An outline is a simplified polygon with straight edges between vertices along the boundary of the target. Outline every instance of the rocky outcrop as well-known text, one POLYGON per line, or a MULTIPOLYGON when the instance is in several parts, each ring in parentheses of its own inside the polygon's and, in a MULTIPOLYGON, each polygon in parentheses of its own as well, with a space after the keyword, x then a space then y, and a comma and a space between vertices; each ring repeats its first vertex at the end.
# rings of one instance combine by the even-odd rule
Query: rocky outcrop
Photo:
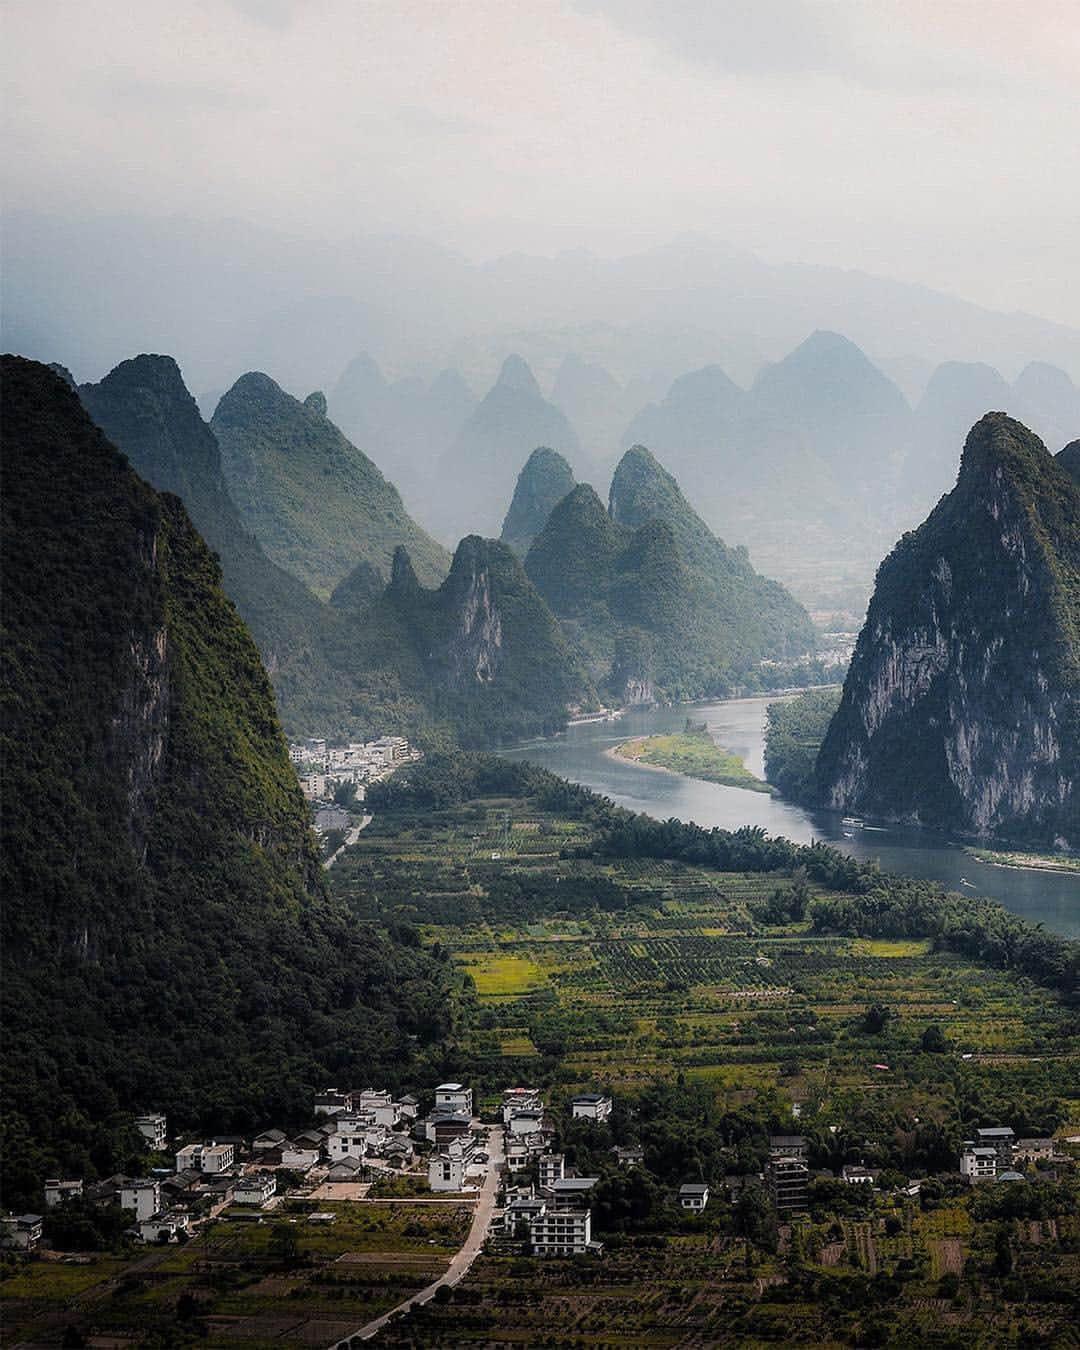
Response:
POLYGON ((843 691, 816 765, 817 796, 826 806, 972 834, 1080 845, 1080 490, 1031 432, 1002 413, 982 417, 967 438, 957 484, 918 530, 904 537, 879 569, 876 588, 843 691))
POLYGON ((459 546, 445 589, 447 632, 442 651, 436 655, 436 662, 444 665, 449 687, 456 690, 468 689, 475 684, 487 685, 495 679, 499 666, 503 642, 502 618, 494 597, 491 570, 485 556, 484 540, 470 536, 459 546))

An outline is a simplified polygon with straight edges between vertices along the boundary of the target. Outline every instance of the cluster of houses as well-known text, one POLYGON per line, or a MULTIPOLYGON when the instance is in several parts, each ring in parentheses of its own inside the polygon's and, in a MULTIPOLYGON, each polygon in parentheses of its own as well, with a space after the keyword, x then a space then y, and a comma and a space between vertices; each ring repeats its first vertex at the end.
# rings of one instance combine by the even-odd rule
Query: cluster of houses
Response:
POLYGON ((290 758, 296 767, 303 792, 310 801, 325 800, 332 783, 353 783, 358 789, 358 799, 363 800, 364 785, 382 778, 403 763, 420 758, 419 752, 411 747, 407 739, 399 736, 386 736, 369 742, 349 744, 343 747, 329 747, 324 738, 311 738, 289 745, 290 758))
MULTIPOLYGON (((173 1151, 173 1168, 156 1168, 146 1177, 132 1178, 118 1174, 88 1186, 81 1180, 48 1179, 45 1184, 45 1205, 49 1209, 78 1197, 103 1206, 117 1204, 135 1217, 129 1234, 144 1243, 183 1240, 198 1213, 215 1215, 227 1208, 234 1217, 254 1217, 277 1202, 281 1172, 313 1184, 356 1181, 373 1167, 404 1168, 412 1162, 416 1152, 409 1133, 417 1118, 418 1100, 408 1095, 396 1101, 390 1092, 368 1088, 350 1093, 331 1088, 316 1094, 314 1127, 289 1135, 280 1129, 270 1128, 250 1139, 222 1137, 183 1143, 173 1151)), ((41 1216, 29 1215, 8 1219, 3 1244, 33 1251, 42 1236, 41 1216)), ((169 1143, 166 1117, 160 1113, 138 1117, 134 1123, 151 1153, 166 1153, 169 1143)))
POLYGON ((978 1129, 973 1139, 965 1140, 959 1162, 961 1174, 973 1183, 986 1181, 1009 1182, 1023 1181, 1024 1177, 1019 1167, 1028 1163, 1068 1162, 1068 1156, 1059 1153, 1053 1139, 1049 1137, 1035 1137, 1017 1138, 1013 1129, 1006 1125, 978 1129))
MULTIPOLYGON (((599 1178, 578 1176, 566 1166, 565 1155, 551 1151, 556 1132, 545 1116, 544 1104, 537 1089, 516 1087, 504 1090, 501 1110, 508 1172, 520 1172, 536 1166, 537 1183, 508 1188, 500 1229, 494 1236, 499 1245, 529 1250, 536 1256, 565 1256, 600 1253, 603 1245, 592 1238, 592 1215, 589 1197, 599 1178)), ((599 1124, 608 1120, 613 1107, 612 1098, 600 1093, 587 1093, 570 1099, 570 1117, 599 1124)), ((641 1150, 618 1150, 627 1164, 642 1160, 641 1150)))

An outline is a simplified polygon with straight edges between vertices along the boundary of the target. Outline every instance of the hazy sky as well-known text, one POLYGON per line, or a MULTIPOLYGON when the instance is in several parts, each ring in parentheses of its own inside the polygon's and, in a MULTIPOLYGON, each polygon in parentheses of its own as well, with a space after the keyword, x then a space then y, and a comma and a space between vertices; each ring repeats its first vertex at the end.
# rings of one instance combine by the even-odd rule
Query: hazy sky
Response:
POLYGON ((428 237, 477 259, 517 250, 547 253, 582 247, 608 257, 700 232, 756 250, 769 260, 846 265, 931 285, 996 308, 1029 310, 1069 323, 1080 322, 1080 8, 1074 0, 260 0, 3 0, 7 204, 68 213, 121 211, 240 217, 312 238, 385 231, 428 237))

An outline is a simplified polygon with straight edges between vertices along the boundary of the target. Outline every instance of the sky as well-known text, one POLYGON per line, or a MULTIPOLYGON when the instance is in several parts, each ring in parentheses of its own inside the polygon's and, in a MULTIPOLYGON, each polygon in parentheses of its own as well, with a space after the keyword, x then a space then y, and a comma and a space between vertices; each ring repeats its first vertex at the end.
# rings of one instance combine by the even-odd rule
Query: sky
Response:
POLYGON ((995 309, 1026 311, 1070 324, 1080 323, 1080 7, 1072 0, 553 0, 121 0, 0 0, 4 75, 4 199, 9 207, 78 216, 122 212, 241 219, 314 240, 381 232, 426 238, 478 260, 515 252, 551 254, 580 248, 611 258, 696 233, 754 251, 769 261, 841 266, 922 283, 995 309))

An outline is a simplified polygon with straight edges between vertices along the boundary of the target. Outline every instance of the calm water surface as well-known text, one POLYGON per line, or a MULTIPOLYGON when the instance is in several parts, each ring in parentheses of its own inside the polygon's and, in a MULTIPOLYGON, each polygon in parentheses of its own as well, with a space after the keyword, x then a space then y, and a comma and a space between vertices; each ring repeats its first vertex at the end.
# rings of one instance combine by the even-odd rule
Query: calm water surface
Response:
POLYGON ((987 895, 1030 921, 1071 937, 1080 937, 1080 877, 1011 869, 982 864, 959 848, 920 830, 845 827, 839 814, 807 811, 779 798, 648 769, 605 753, 631 736, 682 731, 688 713, 696 722, 705 721, 717 744, 739 755, 754 774, 764 777, 764 729, 766 708, 776 697, 630 712, 614 722, 578 724, 557 737, 528 742, 503 752, 509 758, 531 760, 564 777, 602 793, 623 806, 662 819, 673 817, 709 828, 736 829, 749 823, 801 843, 824 839, 855 858, 879 858, 882 869, 939 881, 958 892, 987 895))

